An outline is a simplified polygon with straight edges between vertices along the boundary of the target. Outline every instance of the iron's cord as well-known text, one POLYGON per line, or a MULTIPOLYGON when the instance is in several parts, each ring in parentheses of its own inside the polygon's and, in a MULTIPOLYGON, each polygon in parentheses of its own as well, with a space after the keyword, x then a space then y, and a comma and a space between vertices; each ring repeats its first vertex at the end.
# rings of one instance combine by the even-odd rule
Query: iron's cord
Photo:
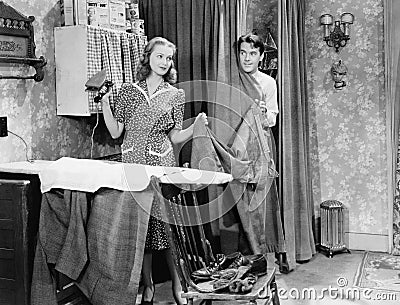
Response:
POLYGON ((93 155, 94 141, 94 136, 95 130, 97 127, 99 123, 99 104, 101 103, 97 103, 96 112, 96 123, 93 129, 91 137, 91 149, 90 158, 93 159, 93 155))
POLYGON ((26 161, 31 162, 29 163, 33 163, 34 161, 34 160, 29 158, 28 155, 28 146, 25 140, 20 136, 13 132, 9 130, 7 130, 7 132, 15 136, 20 139, 24 143, 25 149, 26 161))

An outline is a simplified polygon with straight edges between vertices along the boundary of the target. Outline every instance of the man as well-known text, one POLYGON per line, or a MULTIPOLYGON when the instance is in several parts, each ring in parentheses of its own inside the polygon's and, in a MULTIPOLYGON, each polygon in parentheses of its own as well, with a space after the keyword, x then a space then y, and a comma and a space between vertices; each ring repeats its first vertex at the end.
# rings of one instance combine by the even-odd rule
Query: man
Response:
POLYGON ((238 41, 239 62, 241 70, 254 78, 256 87, 262 97, 262 101, 255 100, 262 109, 265 119, 263 123, 263 127, 273 127, 276 123, 276 117, 278 113, 277 89, 275 80, 270 76, 258 70, 259 63, 263 60, 264 54, 264 44, 258 35, 251 34, 247 34, 240 37, 238 41))
MULTIPOLYGON (((214 133, 210 132, 205 126, 195 126, 192 144, 191 167, 206 170, 230 172, 235 180, 222 191, 209 191, 209 198, 213 199, 218 198, 218 205, 211 205, 210 215, 222 217, 224 226, 229 227, 235 223, 239 223, 239 244, 236 249, 242 253, 260 253, 264 254, 274 252, 279 253, 285 250, 279 203, 275 181, 277 174, 273 157, 275 149, 272 143, 271 127, 275 125, 278 112, 277 91, 275 80, 271 77, 258 71, 258 66, 263 57, 264 49, 263 41, 256 35, 249 34, 240 37, 235 46, 238 66, 231 67, 230 91, 226 92, 226 87, 220 86, 220 97, 215 101, 221 108, 215 107, 213 115, 216 119, 212 126, 214 133), (228 126, 231 128, 217 128, 219 122, 222 127, 228 126)), ((214 225, 215 235, 219 235, 219 222, 214 225)))

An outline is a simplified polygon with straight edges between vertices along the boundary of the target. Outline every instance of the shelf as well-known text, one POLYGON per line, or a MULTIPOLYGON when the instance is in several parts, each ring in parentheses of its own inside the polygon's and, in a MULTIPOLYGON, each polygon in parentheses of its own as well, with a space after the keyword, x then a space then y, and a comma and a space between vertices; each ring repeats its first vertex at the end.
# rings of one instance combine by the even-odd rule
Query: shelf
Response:
POLYGON ((0 75, 0 79, 33 79, 38 82, 43 80, 44 76, 44 74, 43 67, 48 63, 42 55, 40 58, 12 57, 0 56, 0 62, 5 63, 25 64, 31 66, 36 69, 36 73, 33 75, 29 76, 25 76, 15 75, 17 76, 10 75, 4 76, 0 75))

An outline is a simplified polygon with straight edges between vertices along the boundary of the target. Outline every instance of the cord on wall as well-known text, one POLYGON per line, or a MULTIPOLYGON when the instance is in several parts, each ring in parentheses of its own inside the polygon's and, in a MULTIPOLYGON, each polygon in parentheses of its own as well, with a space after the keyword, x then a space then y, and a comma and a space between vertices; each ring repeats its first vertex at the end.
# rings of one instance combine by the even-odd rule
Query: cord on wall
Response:
POLYGON ((15 136, 21 140, 24 144, 25 148, 25 152, 26 160, 27 161, 31 163, 35 162, 34 161, 34 160, 29 158, 28 155, 28 146, 25 140, 20 136, 13 132, 9 130, 7 130, 7 132, 15 136))

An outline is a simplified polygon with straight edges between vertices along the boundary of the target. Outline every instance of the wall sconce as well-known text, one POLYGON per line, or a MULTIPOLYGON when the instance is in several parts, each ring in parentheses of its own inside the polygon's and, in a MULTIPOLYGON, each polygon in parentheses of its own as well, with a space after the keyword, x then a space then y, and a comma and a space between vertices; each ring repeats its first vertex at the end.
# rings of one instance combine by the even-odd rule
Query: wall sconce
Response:
POLYGON ((333 23, 333 19, 332 15, 328 14, 323 14, 320 18, 320 23, 324 28, 324 39, 329 47, 335 47, 337 53, 339 52, 339 48, 345 46, 350 38, 349 34, 350 30, 350 24, 353 24, 354 19, 354 15, 350 13, 343 13, 341 16, 341 20, 336 20, 335 22, 333 31, 330 30, 331 26, 333 23))

